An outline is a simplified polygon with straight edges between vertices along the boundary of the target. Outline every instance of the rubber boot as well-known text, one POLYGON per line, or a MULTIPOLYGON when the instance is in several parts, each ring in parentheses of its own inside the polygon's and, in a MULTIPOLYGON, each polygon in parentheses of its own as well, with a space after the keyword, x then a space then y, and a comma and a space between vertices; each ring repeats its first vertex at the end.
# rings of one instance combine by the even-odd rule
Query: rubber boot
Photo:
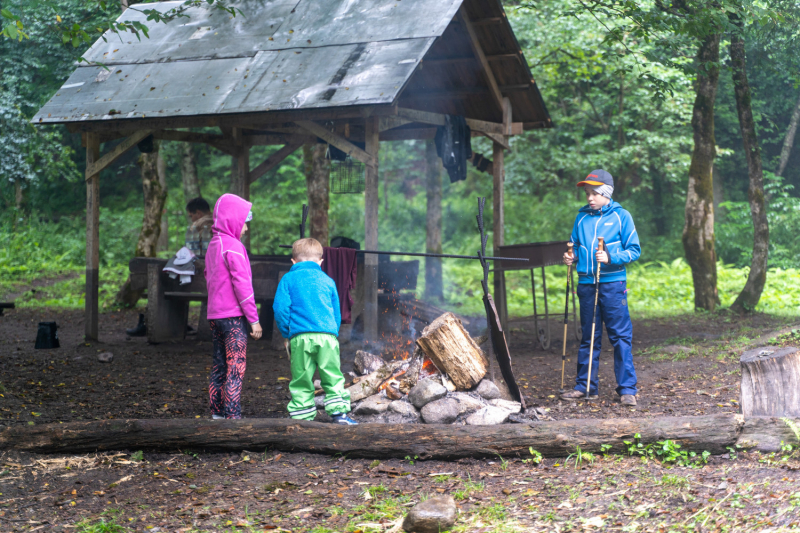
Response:
POLYGON ((138 323, 136 327, 126 330, 127 335, 133 337, 142 337, 147 335, 147 329, 144 318, 144 314, 140 313, 138 323))

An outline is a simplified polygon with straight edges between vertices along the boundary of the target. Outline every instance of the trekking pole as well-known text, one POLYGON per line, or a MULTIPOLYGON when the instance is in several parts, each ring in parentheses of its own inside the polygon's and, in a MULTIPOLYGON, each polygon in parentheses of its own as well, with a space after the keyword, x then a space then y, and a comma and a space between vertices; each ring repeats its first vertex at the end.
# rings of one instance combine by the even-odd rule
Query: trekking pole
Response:
MULTIPOLYGON (((588 367, 586 399, 588 402, 590 394, 590 386, 592 365, 594 341, 596 326, 596 316, 599 292, 600 264, 598 261, 595 283, 595 294, 592 319, 592 324, 590 342, 590 347, 588 367)), ((604 249, 604 237, 598 237, 598 251, 604 249)))
MULTIPOLYGON (((564 322, 564 331, 562 349, 561 387, 559 392, 564 392, 564 376, 565 372, 566 350, 567 340, 568 324, 569 320, 568 316, 570 289, 571 271, 572 265, 571 262, 568 268, 566 287, 564 322)), ((568 249, 567 253, 574 259, 573 250, 573 243, 567 243, 568 249)))

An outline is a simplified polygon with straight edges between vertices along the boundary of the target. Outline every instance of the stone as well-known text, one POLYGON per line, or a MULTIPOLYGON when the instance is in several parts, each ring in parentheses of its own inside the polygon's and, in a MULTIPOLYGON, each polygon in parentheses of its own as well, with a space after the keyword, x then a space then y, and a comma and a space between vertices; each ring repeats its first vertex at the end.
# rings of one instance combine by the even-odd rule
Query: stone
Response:
POLYGON ((390 404, 389 409, 391 411, 402 416, 416 420, 419 420, 420 416, 419 411, 410 403, 406 401, 398 400, 399 401, 394 401, 390 404))
POLYGON ((500 391, 495 383, 488 379, 483 379, 477 386, 474 392, 475 392, 482 397, 487 400, 499 399, 501 395, 500 391))
POLYGON ((386 364, 380 356, 365 351, 359 350, 356 353, 354 361, 354 370, 360 375, 366 375, 377 371, 383 367, 386 364))
POLYGON ((460 392, 456 392, 449 395, 448 397, 456 400, 459 404, 459 415, 468 414, 481 409, 486 405, 482 400, 468 393, 460 392))
POLYGON ((521 405, 519 402, 511 401, 500 399, 494 399, 489 401, 490 405, 501 408, 508 411, 513 414, 521 413, 521 405))
POLYGON ((112 352, 103 352, 96 355, 99 362, 108 363, 112 362, 114 356, 112 352))
POLYGON ((324 409, 324 407, 325 395, 321 394, 316 396, 315 395, 314 402, 315 400, 315 405, 319 410, 319 408, 324 409))
POLYGON ((435 379, 425 379, 418 383, 409 391, 408 398, 412 405, 418 409, 422 409, 423 407, 431 402, 436 401, 446 396, 448 390, 435 379))
POLYGON ((466 425, 483 426, 503 424, 508 421, 511 412, 505 409, 491 405, 485 407, 482 409, 473 413, 466 418, 466 425))
POLYGON ((460 409, 461 407, 458 399, 446 397, 432 402, 425 405, 421 410, 421 416, 425 423, 432 424, 452 424, 461 413, 460 409))
POLYGON ((430 498, 427 500, 419 503, 411 509, 405 518, 402 525, 404 531, 411 533, 438 533, 449 529, 455 524, 457 511, 454 499, 450 496, 443 495, 430 498))
POLYGON ((359 415, 367 415, 380 414, 387 411, 392 401, 381 394, 377 394, 364 399, 353 411, 353 413, 359 415))

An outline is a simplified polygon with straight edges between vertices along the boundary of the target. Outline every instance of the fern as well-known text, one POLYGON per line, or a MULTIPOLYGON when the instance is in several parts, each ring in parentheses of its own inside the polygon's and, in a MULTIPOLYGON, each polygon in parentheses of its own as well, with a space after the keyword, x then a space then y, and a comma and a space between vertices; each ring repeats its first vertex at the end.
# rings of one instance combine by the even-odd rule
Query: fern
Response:
POLYGON ((780 419, 791 429, 794 434, 796 439, 800 444, 800 426, 793 420, 785 417, 780 419))

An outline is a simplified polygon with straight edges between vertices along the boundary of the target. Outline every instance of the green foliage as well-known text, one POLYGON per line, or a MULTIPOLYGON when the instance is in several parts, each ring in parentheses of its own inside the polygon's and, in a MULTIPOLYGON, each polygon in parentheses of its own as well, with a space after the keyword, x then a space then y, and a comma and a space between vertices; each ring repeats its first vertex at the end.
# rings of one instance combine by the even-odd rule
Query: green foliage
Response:
POLYGON ((623 441, 627 448, 628 455, 641 457, 644 461, 656 459, 667 465, 674 465, 686 467, 690 467, 701 466, 707 463, 711 455, 709 451, 704 451, 699 455, 693 451, 689 452, 682 450, 680 444, 670 440, 660 441, 646 445, 641 442, 641 435, 637 433, 632 441, 623 441))
POLYGON ((565 459, 565 463, 568 462, 572 459, 574 461, 574 465, 575 469, 579 468, 583 466, 584 462, 591 464, 593 464, 595 458, 593 454, 589 452, 583 451, 580 446, 577 446, 575 452, 571 454, 565 459))
POLYGON ((143 461, 143 451, 139 450, 131 454, 131 460, 135 462, 139 462, 143 461))
POLYGON ((528 459, 523 459, 523 463, 532 463, 535 465, 541 464, 543 457, 541 453, 529 446, 529 453, 533 456, 528 459))
POLYGON ((93 521, 86 519, 77 523, 75 526, 77 533, 124 533, 131 530, 118 524, 113 520, 107 522, 103 519, 93 521))

